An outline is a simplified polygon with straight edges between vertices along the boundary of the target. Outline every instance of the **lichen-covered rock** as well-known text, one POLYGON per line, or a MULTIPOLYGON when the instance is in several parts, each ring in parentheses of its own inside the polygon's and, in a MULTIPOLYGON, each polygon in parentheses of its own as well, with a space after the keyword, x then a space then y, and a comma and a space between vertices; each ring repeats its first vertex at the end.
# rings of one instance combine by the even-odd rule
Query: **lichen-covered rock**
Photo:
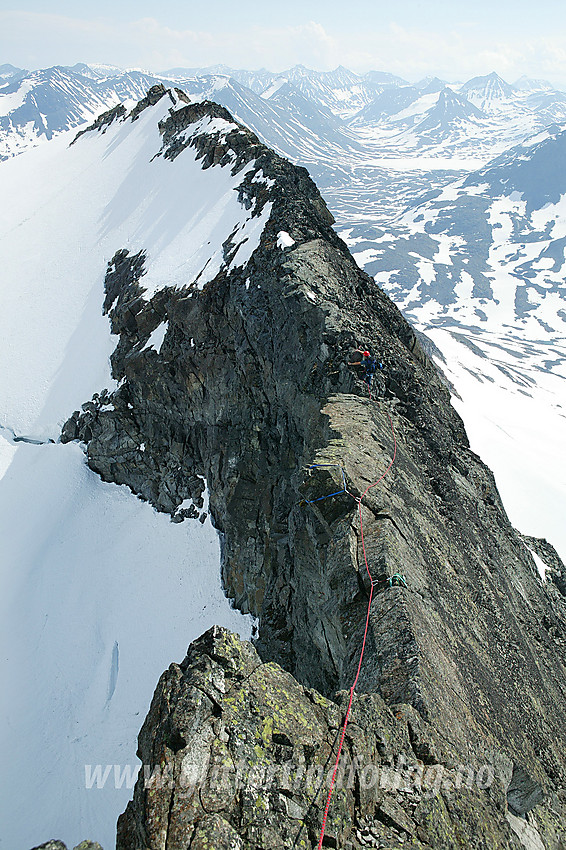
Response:
POLYGON ((72 849, 74 850, 102 850, 101 845, 96 842, 92 842, 87 840, 80 842, 77 846, 72 849))
MULTIPOLYGON (((263 850, 267 848, 313 848, 317 843, 347 697, 343 692, 336 703, 301 685, 275 663, 263 663, 251 645, 218 626, 193 643, 184 662, 170 667, 160 680, 139 740, 139 755, 144 765, 135 787, 134 798, 119 820, 117 850, 153 850, 182 847, 188 850, 263 850)), ((497 775, 493 764, 456 766, 455 753, 445 746, 446 763, 432 760, 435 733, 422 718, 416 719, 410 706, 398 706, 392 711, 377 694, 355 696, 326 827, 326 846, 359 847, 510 848, 516 847, 505 807, 505 776, 497 775), (419 723, 419 752, 425 746, 428 756, 426 766, 415 751, 414 723, 419 723)))

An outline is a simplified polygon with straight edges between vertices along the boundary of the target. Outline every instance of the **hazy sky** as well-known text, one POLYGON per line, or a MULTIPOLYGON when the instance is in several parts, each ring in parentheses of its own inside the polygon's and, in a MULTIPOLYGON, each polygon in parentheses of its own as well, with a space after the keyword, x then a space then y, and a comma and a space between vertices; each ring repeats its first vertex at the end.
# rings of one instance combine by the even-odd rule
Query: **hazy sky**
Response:
POLYGON ((0 0, 0 61, 29 68, 88 61, 161 70, 175 66, 191 67, 222 63, 235 67, 257 68, 264 66, 277 72, 297 63, 325 71, 342 64, 356 71, 387 70, 413 80, 432 73, 453 81, 495 70, 511 82, 524 73, 566 86, 566 5, 563 0, 401 0, 370 0, 334 2, 330 0, 285 0, 281 3, 219 0, 209 2, 188 0, 99 0, 95 3, 79 4, 74 0, 17 0, 0 0))

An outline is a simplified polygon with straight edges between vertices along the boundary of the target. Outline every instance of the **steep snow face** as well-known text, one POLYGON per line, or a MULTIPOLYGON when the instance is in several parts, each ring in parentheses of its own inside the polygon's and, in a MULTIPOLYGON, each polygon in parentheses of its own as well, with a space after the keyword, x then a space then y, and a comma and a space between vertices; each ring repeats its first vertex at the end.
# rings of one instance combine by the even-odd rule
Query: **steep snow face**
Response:
POLYGON ((2 651, 1 668, 0 726, 3 847, 25 850, 55 836, 71 847, 88 837, 110 850, 115 845, 115 823, 131 795, 138 764, 135 741, 160 674, 174 660, 181 662, 189 643, 213 624, 223 624, 249 639, 251 620, 231 608, 220 587, 220 541, 209 521, 177 524, 134 497, 127 488, 103 483, 86 465, 79 445, 8 445, 0 436, 0 442, 13 459, 0 482, 0 532, 2 541, 0 611, 2 651))
MULTIPOLYGON (((136 737, 161 671, 174 659, 182 660, 189 642, 215 622, 250 636, 251 620, 232 610, 221 588, 219 539, 210 521, 174 523, 123 488, 104 483, 86 466, 80 446, 55 444, 62 422, 95 392, 113 386, 108 360, 116 342, 102 313, 104 275, 116 250, 146 251, 145 298, 166 286, 204 286, 225 264, 223 244, 230 236, 230 268, 246 263, 257 245, 272 205, 268 201, 260 211, 242 206, 237 189, 254 167, 252 160, 235 173, 234 159, 203 169, 195 148, 187 145, 172 161, 161 156, 163 140, 157 123, 180 105, 172 92, 140 113, 87 132, 69 147, 73 132, 0 165, 0 254, 2 271, 0 322, 0 536, 0 617, 2 632, 0 727, 4 816, 2 837, 7 847, 25 850, 55 835, 72 847, 87 836, 110 848, 114 845, 114 823, 128 800, 137 768, 136 737)), ((231 121, 205 116, 183 130, 185 143, 197 135, 218 141, 237 128, 231 121)), ((162 322, 146 343, 158 351, 169 328, 162 322)))
MULTIPOLYGON (((0 169, 0 193, 11 201, 0 209, 0 250, 3 270, 1 287, 0 336, 4 368, 0 378, 1 424, 16 434, 38 439, 57 439, 64 420, 97 390, 113 386, 108 369, 108 357, 114 346, 107 319, 102 316, 103 281, 109 259, 121 248, 147 251, 147 272, 142 282, 148 298, 163 286, 189 286, 199 275, 199 287, 214 277, 225 262, 223 244, 230 235, 238 248, 231 267, 245 264, 258 243, 271 206, 267 203, 259 216, 239 203, 237 189, 254 166, 252 162, 237 174, 219 165, 203 170, 195 149, 187 146, 173 162, 158 155, 163 143, 157 123, 175 106, 168 95, 153 106, 145 108, 136 120, 115 121, 102 132, 89 131, 69 147, 72 135, 68 133, 46 145, 3 163, 0 169)), ((221 134, 236 125, 219 126, 217 119, 203 118, 193 129, 194 134, 221 134)))
POLYGON ((471 447, 494 472, 499 490, 511 521, 523 533, 546 539, 553 544, 563 559, 566 555, 566 532, 564 524, 564 506, 566 498, 566 404, 566 348, 563 338, 540 336, 534 339, 508 329, 458 327, 435 327, 432 322, 419 321, 418 325, 433 341, 443 356, 436 361, 456 389, 452 401, 465 423, 471 447))

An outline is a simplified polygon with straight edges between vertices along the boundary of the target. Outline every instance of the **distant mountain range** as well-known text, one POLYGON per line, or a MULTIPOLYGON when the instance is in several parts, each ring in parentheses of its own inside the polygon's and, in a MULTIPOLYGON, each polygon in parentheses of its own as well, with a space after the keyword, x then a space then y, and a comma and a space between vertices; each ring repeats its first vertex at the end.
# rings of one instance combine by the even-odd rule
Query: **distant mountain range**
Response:
POLYGON ((461 156, 488 159, 553 123, 566 121, 566 95, 543 80, 533 80, 523 77, 512 86, 495 73, 459 84, 449 84, 430 76, 413 85, 387 72, 372 71, 360 76, 341 66, 330 72, 313 71, 300 65, 283 72, 235 70, 223 65, 206 68, 176 68, 157 73, 135 70, 124 71, 112 66, 80 63, 72 67, 59 66, 31 72, 8 65, 0 66, 0 158, 5 158, 82 123, 122 101, 134 101, 156 82, 176 83, 195 97, 206 97, 217 100, 279 152, 300 163, 343 160, 352 163, 393 156, 461 156))

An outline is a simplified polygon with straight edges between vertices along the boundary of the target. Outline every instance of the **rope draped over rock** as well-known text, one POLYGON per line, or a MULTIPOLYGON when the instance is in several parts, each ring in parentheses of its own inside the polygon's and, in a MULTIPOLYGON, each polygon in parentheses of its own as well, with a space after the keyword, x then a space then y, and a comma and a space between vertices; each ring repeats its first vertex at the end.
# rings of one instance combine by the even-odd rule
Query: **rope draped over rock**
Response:
MULTIPOLYGON (((392 458, 386 469, 378 479, 367 487, 360 497, 356 499, 358 506, 360 525, 360 533, 365 567, 370 580, 370 589, 363 637, 358 666, 355 678, 350 690, 349 700, 341 732, 335 764, 325 807, 317 850, 321 850, 323 842, 328 813, 332 797, 341 754, 350 715, 355 690, 361 671, 369 626, 371 606, 375 587, 384 582, 388 582, 390 587, 400 585, 407 587, 405 577, 397 573, 384 580, 374 580, 369 567, 366 550, 363 527, 362 502, 369 490, 378 485, 385 477, 391 469, 395 461, 397 452, 397 442, 392 419, 387 413, 393 437, 394 449, 392 458)), ((304 504, 312 504, 327 498, 345 493, 355 498, 347 489, 344 469, 339 464, 314 464, 308 469, 321 468, 339 468, 342 474, 343 489, 334 493, 311 500, 304 500, 304 504)))

